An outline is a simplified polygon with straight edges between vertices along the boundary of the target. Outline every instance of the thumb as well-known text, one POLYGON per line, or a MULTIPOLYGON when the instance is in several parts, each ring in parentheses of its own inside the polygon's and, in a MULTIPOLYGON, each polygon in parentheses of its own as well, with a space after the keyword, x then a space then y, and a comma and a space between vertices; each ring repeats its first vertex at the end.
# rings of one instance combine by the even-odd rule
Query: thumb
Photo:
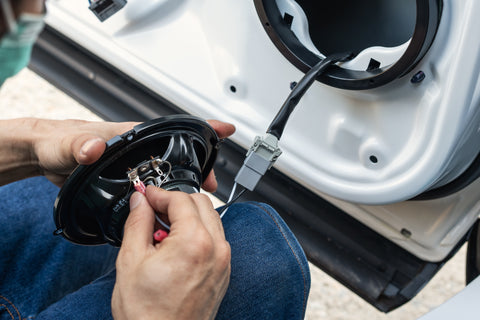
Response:
POLYGON ((105 150, 106 144, 104 139, 96 136, 88 135, 83 135, 74 140, 72 147, 72 152, 74 156, 77 163, 86 165, 91 164, 99 159, 105 150))
POLYGON ((134 252, 138 250, 146 250, 148 246, 153 244, 153 231, 155 218, 154 217, 154 210, 149 204, 144 195, 138 192, 134 192, 130 199, 130 213, 124 225, 124 233, 122 247, 126 247, 127 250, 131 249, 134 252))

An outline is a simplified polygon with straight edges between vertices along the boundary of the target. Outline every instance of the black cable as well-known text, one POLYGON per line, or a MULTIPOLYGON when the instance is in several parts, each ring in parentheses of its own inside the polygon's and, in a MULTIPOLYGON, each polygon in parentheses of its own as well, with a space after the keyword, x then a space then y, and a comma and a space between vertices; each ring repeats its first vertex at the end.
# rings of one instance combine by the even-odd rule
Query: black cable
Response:
POLYGON ((246 190, 245 188, 241 190, 232 200, 225 204, 225 205, 221 210, 219 214, 221 218, 222 217, 224 213, 228 208, 229 207, 241 197, 246 190))
POLYGON ((267 133, 274 135, 279 141, 290 115, 293 111, 300 100, 313 83, 319 74, 323 73, 331 65, 338 62, 344 62, 350 60, 355 56, 352 53, 344 54, 333 54, 326 57, 309 70, 302 78, 294 88, 289 95, 267 130, 267 133))

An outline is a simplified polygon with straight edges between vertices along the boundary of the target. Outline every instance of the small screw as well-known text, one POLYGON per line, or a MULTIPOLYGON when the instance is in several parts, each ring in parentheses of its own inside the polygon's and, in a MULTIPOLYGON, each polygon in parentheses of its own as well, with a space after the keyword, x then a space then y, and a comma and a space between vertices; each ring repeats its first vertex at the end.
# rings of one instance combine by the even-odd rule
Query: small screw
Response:
POLYGON ((404 237, 409 238, 413 235, 412 234, 411 231, 408 230, 404 228, 401 231, 401 233, 404 237))
POLYGON ((411 79, 411 83, 416 84, 420 83, 421 82, 425 79, 426 76, 424 72, 422 71, 418 71, 411 79))
POLYGON ((296 87, 297 83, 297 82, 294 81, 290 83, 290 89, 292 90, 296 87))

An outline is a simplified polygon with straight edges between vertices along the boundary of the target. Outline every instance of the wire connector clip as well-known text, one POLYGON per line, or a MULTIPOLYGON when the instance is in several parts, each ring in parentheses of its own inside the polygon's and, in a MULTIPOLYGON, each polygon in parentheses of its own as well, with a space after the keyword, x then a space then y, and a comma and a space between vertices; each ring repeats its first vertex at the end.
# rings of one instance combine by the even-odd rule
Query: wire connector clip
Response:
POLYGON ((235 177, 235 182, 241 185, 247 189, 253 191, 261 178, 265 174, 267 170, 271 168, 275 162, 282 153, 281 149, 278 146, 278 139, 273 135, 268 133, 263 137, 257 136, 254 141, 254 143, 250 148, 247 153, 245 161, 235 177))
POLYGON ((101 22, 105 21, 121 9, 127 4, 127 0, 91 0, 89 8, 97 17, 101 22))

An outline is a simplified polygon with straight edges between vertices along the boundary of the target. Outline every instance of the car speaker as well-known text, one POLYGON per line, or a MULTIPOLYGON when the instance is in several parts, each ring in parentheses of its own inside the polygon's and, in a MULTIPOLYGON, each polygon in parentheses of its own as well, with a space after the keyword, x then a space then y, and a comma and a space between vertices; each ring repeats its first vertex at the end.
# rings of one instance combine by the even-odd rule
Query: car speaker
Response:
POLYGON ((200 187, 213 166, 219 145, 219 140, 214 130, 204 121, 192 116, 182 115, 175 115, 152 120, 136 126, 131 130, 108 141, 106 150, 100 159, 92 165, 80 165, 68 178, 58 194, 54 208, 54 218, 57 229, 55 233, 75 243, 89 245, 108 243, 119 247, 123 236, 123 227, 129 213, 129 198, 136 188, 136 181, 159 186, 166 190, 175 190, 190 193, 199 192, 200 187))

